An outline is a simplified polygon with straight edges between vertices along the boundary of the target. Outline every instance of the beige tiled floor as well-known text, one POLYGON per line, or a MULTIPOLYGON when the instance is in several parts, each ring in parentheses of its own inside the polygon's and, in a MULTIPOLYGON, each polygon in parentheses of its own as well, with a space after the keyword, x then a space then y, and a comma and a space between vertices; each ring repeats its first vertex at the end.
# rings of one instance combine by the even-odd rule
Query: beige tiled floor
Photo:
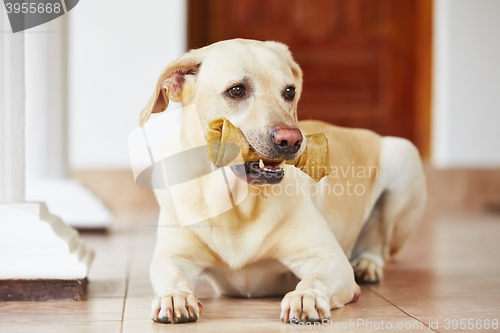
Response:
MULTIPOLYGON (((422 332, 477 331, 478 324, 490 320, 500 320, 500 216, 474 213, 447 212, 427 214, 420 229, 396 260, 387 267, 385 280, 380 285, 364 286, 359 302, 332 312, 332 323, 314 328, 328 331, 371 331, 404 331, 398 325, 422 332), (471 325, 469 329, 460 330, 460 319, 463 325, 471 325), (458 329, 452 330, 454 324, 458 324, 458 329)), ((218 297, 205 287, 198 290, 206 311, 198 322, 173 326, 153 323, 149 318, 149 307, 153 295, 148 276, 148 268, 155 242, 155 212, 137 212, 124 214, 116 219, 114 226, 107 234, 83 234, 88 243, 98 252, 89 277, 88 299, 81 302, 20 302, 0 303, 0 332, 72 332, 124 332, 291 332, 306 328, 279 323, 279 298, 259 299, 237 299, 218 297)))

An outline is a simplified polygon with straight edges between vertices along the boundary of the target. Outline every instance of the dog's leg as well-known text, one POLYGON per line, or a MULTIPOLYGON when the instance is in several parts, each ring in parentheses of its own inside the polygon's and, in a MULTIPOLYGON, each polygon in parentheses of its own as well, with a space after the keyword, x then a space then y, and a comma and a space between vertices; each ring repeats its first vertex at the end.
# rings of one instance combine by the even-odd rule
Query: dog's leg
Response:
MULTIPOLYGON (((301 280, 293 291, 287 293, 281 303, 281 320, 285 322, 317 322, 330 318, 330 310, 341 307, 348 303, 357 301, 360 290, 354 279, 353 269, 337 241, 325 223, 314 224, 315 228, 302 229, 298 226, 303 225, 303 221, 295 227, 293 221, 287 221, 289 230, 299 230, 294 234, 286 236, 286 242, 282 243, 277 251, 280 261, 286 266, 301 280)), ((306 208, 302 207, 301 212, 307 212, 307 216, 296 216, 300 218, 309 220, 324 218, 313 208, 306 208)))
POLYGON ((152 301, 151 317, 153 321, 164 323, 179 323, 196 321, 202 313, 203 307, 193 292, 195 281, 204 269, 204 263, 211 263, 210 251, 206 249, 202 243, 196 240, 187 228, 175 227, 168 227, 160 224, 158 231, 158 239, 150 269, 150 278, 156 296, 152 301))
POLYGON ((200 268, 187 260, 175 256, 164 258, 157 257, 153 260, 150 272, 151 274, 151 281, 157 296, 153 299, 151 317, 153 321, 164 323, 181 323, 190 321, 193 322, 197 320, 202 313, 202 305, 193 292, 194 285, 196 278, 201 272, 200 268))
POLYGON ((380 281, 383 276, 383 267, 388 260, 399 251, 410 235, 414 233, 422 217, 425 206, 426 196, 425 180, 418 152, 411 143, 403 139, 387 137, 382 139, 382 148, 380 160, 380 172, 378 181, 384 184, 384 190, 378 199, 372 212, 361 232, 351 254, 351 261, 358 282, 373 283, 380 281))
POLYGON ((384 228, 383 221, 381 217, 382 196, 374 208, 368 220, 364 226, 358 238, 351 255, 351 263, 354 269, 357 283, 377 283, 383 276, 383 268, 385 264, 384 255, 384 246, 383 241, 390 236, 383 233, 388 232, 393 228, 384 228))

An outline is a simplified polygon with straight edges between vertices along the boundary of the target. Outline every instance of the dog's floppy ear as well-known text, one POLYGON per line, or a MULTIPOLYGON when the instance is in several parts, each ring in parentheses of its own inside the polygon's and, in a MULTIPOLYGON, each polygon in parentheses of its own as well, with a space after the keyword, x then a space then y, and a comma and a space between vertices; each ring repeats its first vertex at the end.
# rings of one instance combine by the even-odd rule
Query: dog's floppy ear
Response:
POLYGON ((142 127, 149 118, 152 113, 156 113, 163 112, 167 107, 170 100, 177 102, 182 101, 182 93, 186 75, 195 75, 197 72, 201 64, 201 57, 198 50, 192 50, 171 63, 163 70, 158 79, 156 85, 155 90, 149 101, 140 114, 140 126, 142 127))

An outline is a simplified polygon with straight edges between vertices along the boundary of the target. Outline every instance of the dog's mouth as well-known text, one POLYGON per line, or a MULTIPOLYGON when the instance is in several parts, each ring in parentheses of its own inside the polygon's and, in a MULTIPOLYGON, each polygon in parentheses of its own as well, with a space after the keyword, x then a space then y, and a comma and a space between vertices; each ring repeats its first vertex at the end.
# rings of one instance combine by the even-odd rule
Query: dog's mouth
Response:
POLYGON ((231 167, 232 171, 241 179, 245 180, 251 185, 274 185, 280 183, 284 176, 284 168, 285 160, 270 160, 262 159, 259 161, 251 161, 245 162, 244 167, 244 175, 243 172, 243 168, 239 168, 231 167))

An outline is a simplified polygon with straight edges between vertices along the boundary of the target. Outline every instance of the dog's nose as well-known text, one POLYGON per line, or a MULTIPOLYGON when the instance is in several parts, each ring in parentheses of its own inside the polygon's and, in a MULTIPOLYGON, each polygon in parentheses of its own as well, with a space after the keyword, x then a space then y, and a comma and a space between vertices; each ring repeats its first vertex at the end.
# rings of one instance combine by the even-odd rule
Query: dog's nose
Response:
POLYGON ((293 154, 299 150, 301 145, 303 141, 303 137, 301 131, 296 128, 281 127, 274 129, 271 133, 271 140, 274 146, 280 153, 293 154))

